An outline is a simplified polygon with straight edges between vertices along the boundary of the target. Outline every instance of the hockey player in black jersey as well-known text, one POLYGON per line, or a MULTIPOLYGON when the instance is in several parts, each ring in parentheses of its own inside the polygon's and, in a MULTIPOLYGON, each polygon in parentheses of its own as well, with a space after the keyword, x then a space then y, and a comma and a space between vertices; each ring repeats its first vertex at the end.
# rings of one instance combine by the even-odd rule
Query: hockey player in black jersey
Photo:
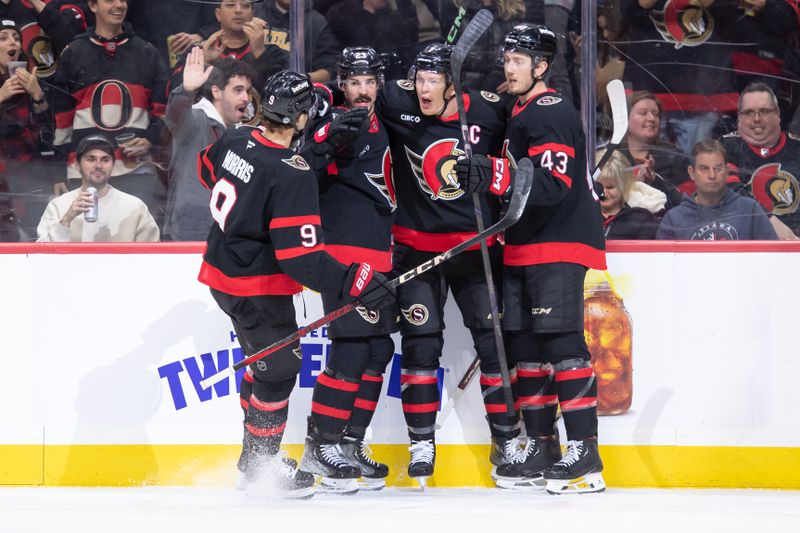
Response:
POLYGON ((544 79, 556 49, 555 35, 546 27, 525 23, 517 25, 506 36, 500 52, 510 93, 517 96, 506 131, 506 159, 500 159, 477 155, 456 164, 459 180, 468 191, 487 191, 503 198, 512 183, 509 166, 527 156, 535 166, 534 182, 523 218, 505 232, 503 294, 503 322, 508 350, 517 366, 517 390, 529 441, 523 452, 509 464, 498 467, 494 476, 499 487, 545 487, 552 493, 601 491, 605 488, 597 443, 596 383, 583 333, 583 283, 587 268, 606 269, 600 207, 587 171, 584 136, 579 115, 567 100, 546 85, 544 79), (566 455, 562 457, 555 421, 560 406, 569 440, 566 455))
MULTIPOLYGON (((409 79, 389 82, 378 97, 377 113, 389 132, 398 206, 393 232, 395 242, 394 263, 396 271, 402 272, 474 236, 477 228, 472 198, 457 183, 454 171, 456 159, 465 154, 450 69, 451 45, 431 44, 417 56, 409 79)), ((433 473, 435 460, 435 421, 440 399, 437 372, 443 348, 444 310, 448 289, 452 291, 481 361, 481 388, 493 443, 491 459, 495 465, 506 463, 518 448, 519 418, 507 414, 501 387, 500 369, 492 327, 491 311, 479 247, 475 248, 400 286, 398 290, 398 302, 401 310, 402 358, 402 403, 411 441, 409 475, 422 483, 433 473)), ((505 127, 505 109, 497 95, 483 90, 465 94, 469 139, 475 153, 500 155, 505 127)), ((482 212, 486 228, 495 221, 499 208, 499 202, 481 194, 482 212)), ((487 241, 494 268, 500 267, 500 249, 493 237, 487 241)))
MULTIPOLYGON (((289 71, 282 71, 272 76, 264 89, 261 109, 262 129, 245 127, 226 131, 220 139, 199 153, 200 180, 211 192, 210 207, 213 219, 198 279, 211 288, 212 295, 224 312, 229 315, 244 352, 250 355, 297 330, 292 297, 305 286, 321 292, 340 294, 342 298, 356 298, 370 311, 394 300, 393 290, 385 284, 386 278, 367 263, 355 263, 347 267, 327 255, 321 227, 316 177, 303 157, 289 148, 294 137, 301 133, 315 104, 314 92, 307 76, 289 71)), ((313 493, 314 476, 295 468, 296 462, 278 455, 286 423, 289 397, 301 366, 300 346, 296 343, 258 361, 250 367, 242 384, 242 406, 245 411, 243 448, 239 465, 252 492, 258 496, 265 485, 277 487, 290 497, 310 497, 313 493)), ((325 142, 334 149, 341 148, 358 133, 364 116, 348 115, 331 127, 325 142)))
MULTIPOLYGON (((396 205, 387 132, 375 116, 374 108, 378 90, 383 84, 384 64, 374 49, 367 47, 344 48, 337 66, 339 87, 349 108, 365 110, 368 117, 358 138, 344 150, 331 151, 325 142, 334 124, 347 108, 333 108, 303 148, 313 166, 320 166, 320 205, 326 250, 342 264, 366 260, 379 272, 391 273, 391 226, 396 205)), ((361 489, 378 490, 384 487, 389 467, 371 459, 364 440, 381 392, 384 371, 394 352, 394 344, 389 335, 397 330, 397 306, 387 306, 379 310, 369 310, 363 306, 330 324, 327 330, 331 343, 325 370, 318 376, 314 390, 302 469, 323 477, 320 488, 332 492, 350 494, 360 489, 355 478, 362 477, 361 489)), ((338 291, 322 293, 324 312, 329 313, 347 302, 338 291)))

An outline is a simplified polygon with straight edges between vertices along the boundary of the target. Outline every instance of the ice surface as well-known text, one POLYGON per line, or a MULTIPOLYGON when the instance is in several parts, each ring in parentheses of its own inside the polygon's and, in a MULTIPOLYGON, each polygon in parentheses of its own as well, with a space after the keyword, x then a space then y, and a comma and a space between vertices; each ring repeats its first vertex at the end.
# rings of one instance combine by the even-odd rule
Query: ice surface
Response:
POLYGON ((545 493, 515 492, 487 489, 429 489, 423 494, 413 489, 393 489, 347 497, 320 495, 306 501, 254 500, 232 489, 220 488, 151 487, 135 488, 6 488, 0 488, 0 533, 46 532, 50 533, 93 532, 179 533, 252 531, 292 533, 310 531, 325 533, 336 531, 391 532, 397 531, 498 532, 514 533, 544 531, 586 533, 609 532, 736 532, 759 533, 800 531, 800 492, 750 490, 608 489, 604 494, 552 496, 545 493))

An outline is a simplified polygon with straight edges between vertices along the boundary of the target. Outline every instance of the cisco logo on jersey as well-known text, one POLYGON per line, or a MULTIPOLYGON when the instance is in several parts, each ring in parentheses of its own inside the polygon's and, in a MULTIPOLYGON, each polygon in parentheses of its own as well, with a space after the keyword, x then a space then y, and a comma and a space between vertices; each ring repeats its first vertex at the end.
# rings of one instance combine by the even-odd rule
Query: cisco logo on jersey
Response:
POLYGON ((232 151, 228 150, 222 163, 222 167, 245 183, 249 183, 254 170, 254 166, 244 159, 232 151))

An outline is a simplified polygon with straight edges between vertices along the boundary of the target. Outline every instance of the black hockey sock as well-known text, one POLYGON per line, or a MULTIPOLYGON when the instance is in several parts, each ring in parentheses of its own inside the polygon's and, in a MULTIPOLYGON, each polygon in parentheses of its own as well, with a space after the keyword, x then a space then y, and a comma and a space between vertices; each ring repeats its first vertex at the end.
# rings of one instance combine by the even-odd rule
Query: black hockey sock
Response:
POLYGON ((246 417, 246 415, 249 405, 250 396, 252 393, 254 377, 251 370, 248 368, 244 374, 241 382, 240 383, 240 404, 246 417))
POLYGON ((435 432, 435 422, 440 400, 436 370, 425 370, 401 369, 401 394, 404 416, 410 433, 414 439, 419 440, 433 439, 435 432))
POLYGON ((480 380, 481 389, 490 429, 492 435, 498 437, 512 438, 518 436, 520 432, 519 423, 519 402, 517 398, 517 376, 516 369, 510 369, 509 374, 515 406, 514 416, 509 416, 502 385, 502 376, 498 373, 481 373, 480 380))
POLYGON ((558 403, 553 367, 549 364, 536 362, 521 362, 517 363, 519 401, 527 434, 531 437, 553 436, 558 403))
POLYGON ((383 376, 368 368, 362 376, 359 388, 356 397, 347 433, 349 435, 360 439, 364 439, 366 430, 372 419, 380 396, 383 383, 383 376))
POLYGON ((327 369, 318 376, 313 392, 311 411, 311 423, 320 433, 333 440, 344 435, 345 428, 350 418, 357 392, 359 388, 359 383, 336 376, 328 369, 327 369))
POLYGON ((593 370, 589 363, 581 360, 570 360, 561 362, 556 365, 555 379, 559 402, 569 440, 583 440, 597 435, 597 381, 593 370))
POLYGON ((254 382, 245 421, 246 436, 245 441, 249 444, 256 455, 275 454, 279 451, 280 445, 285 428, 288 414, 288 399, 295 382, 295 378, 278 382, 254 382))

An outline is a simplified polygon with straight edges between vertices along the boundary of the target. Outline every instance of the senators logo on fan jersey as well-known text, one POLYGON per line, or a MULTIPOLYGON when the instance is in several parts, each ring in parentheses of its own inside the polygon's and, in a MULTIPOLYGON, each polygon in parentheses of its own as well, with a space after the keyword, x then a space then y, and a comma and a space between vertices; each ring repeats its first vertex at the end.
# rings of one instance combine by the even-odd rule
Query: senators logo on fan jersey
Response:
POLYGON ((753 173, 751 179, 748 184, 755 199, 766 209, 777 216, 794 213, 800 204, 800 187, 795 176, 783 169, 780 163, 770 163, 757 168, 753 173))
POLYGON ((449 138, 438 141, 430 145, 421 156, 415 153, 406 146, 405 150, 412 170, 422 190, 431 196, 432 200, 454 200, 464 195, 464 190, 460 188, 455 171, 455 165, 458 158, 465 155, 464 151, 458 148, 458 139, 449 138))
POLYGON ((393 211, 396 209, 397 205, 393 181, 390 147, 387 147, 384 152, 382 163, 382 174, 372 174, 365 172, 364 173, 370 183, 375 186, 381 195, 387 200, 393 211))
POLYGON ((711 36, 714 30, 715 20, 709 10, 703 7, 693 0, 667 0, 662 11, 652 11, 650 17, 656 28, 665 40, 674 44, 676 49, 685 46, 697 46, 706 42, 711 36))

